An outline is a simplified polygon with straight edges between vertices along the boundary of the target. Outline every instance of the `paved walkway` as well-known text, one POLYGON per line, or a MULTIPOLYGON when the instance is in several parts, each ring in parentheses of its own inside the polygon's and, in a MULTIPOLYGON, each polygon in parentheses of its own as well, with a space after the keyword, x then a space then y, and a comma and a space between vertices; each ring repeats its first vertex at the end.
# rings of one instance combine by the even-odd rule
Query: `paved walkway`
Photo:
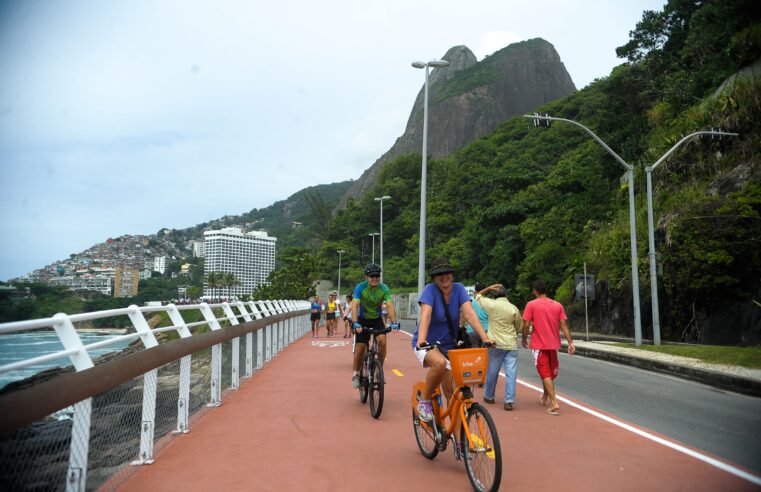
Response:
MULTIPOLYGON (((381 418, 374 421, 351 386, 351 346, 342 338, 301 339, 281 353, 271 362, 223 400, 223 404, 196 421, 189 434, 179 436, 157 454, 155 464, 141 467, 119 487, 123 491, 163 490, 354 491, 385 491, 430 489, 440 491, 471 491, 463 463, 455 461, 450 448, 431 462, 419 453, 411 426, 410 386, 425 375, 411 352, 409 334, 398 333, 389 335, 389 356, 386 362, 386 400, 381 418)), ((503 451, 503 471, 502 490, 577 490, 592 491, 623 490, 759 490, 758 486, 718 468, 567 404, 562 406, 560 417, 550 417, 538 403, 538 392, 525 385, 519 385, 516 410, 505 413, 499 404, 487 406, 496 420, 503 451)), ((520 367, 519 374, 534 368, 520 367)), ((479 402, 483 394, 479 389, 476 393, 479 402)))

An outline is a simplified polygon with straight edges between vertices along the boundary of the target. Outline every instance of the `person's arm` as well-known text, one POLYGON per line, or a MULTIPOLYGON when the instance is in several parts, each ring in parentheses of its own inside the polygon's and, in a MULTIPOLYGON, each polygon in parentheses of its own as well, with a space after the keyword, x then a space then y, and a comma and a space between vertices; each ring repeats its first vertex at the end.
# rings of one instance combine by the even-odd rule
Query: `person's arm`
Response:
POLYGON ((432 313, 432 306, 427 304, 421 304, 420 308, 418 330, 418 339, 417 343, 418 347, 424 345, 427 341, 427 337, 428 329, 430 324, 432 313))
POLYGON ((572 356, 575 351, 575 347, 572 340, 571 333, 566 320, 560 320, 560 326, 563 333, 567 341, 568 345, 568 354, 572 356))
MULTIPOLYGON (((352 316, 352 324, 360 322, 359 321, 358 313, 359 307, 359 300, 355 298, 355 299, 352 300, 351 310, 352 316)), ((354 326, 352 326, 359 334, 361 331, 361 327, 359 328, 354 328, 354 326)))
POLYGON ((472 306, 469 301, 461 305, 461 309, 466 318, 468 322, 474 329, 484 343, 490 343, 492 342, 483 328, 479 319, 472 306))
POLYGON ((387 301, 387 307, 388 315, 391 321, 391 323, 396 323, 397 319, 395 311, 395 307, 393 301, 387 301))

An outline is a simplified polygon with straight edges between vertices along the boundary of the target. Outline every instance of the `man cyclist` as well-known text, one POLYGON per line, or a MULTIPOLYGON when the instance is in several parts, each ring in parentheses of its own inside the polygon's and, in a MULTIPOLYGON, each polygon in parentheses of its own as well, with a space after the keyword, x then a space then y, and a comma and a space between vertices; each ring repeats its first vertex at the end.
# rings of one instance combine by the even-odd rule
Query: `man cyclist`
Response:
MULTIPOLYGON (((399 330, 399 326, 396 320, 396 314, 388 286, 380 281, 381 269, 379 265, 372 263, 366 266, 364 270, 366 280, 360 283, 355 288, 351 308, 351 318, 353 322, 356 349, 354 355, 352 386, 357 389, 360 383, 359 372, 362 359, 370 341, 371 334, 362 328, 371 328, 377 330, 381 330, 385 327, 382 317, 381 307, 385 300, 392 323, 390 327, 394 330, 399 330)), ((385 362, 386 354, 386 334, 377 337, 379 352, 383 363, 385 362)))

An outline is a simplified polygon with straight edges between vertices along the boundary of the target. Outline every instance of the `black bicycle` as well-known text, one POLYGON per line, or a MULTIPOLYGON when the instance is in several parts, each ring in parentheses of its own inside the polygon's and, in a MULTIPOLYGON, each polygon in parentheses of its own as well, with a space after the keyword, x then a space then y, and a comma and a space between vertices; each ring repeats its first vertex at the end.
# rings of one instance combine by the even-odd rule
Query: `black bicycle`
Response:
POLYGON ((373 418, 378 419, 382 411, 384 399, 384 388, 385 382, 381 357, 378 349, 377 336, 385 334, 392 330, 388 327, 378 330, 368 327, 363 327, 362 330, 368 330, 372 339, 367 351, 364 354, 360 369, 359 395, 362 403, 366 402, 369 395, 370 403, 370 411, 373 418))

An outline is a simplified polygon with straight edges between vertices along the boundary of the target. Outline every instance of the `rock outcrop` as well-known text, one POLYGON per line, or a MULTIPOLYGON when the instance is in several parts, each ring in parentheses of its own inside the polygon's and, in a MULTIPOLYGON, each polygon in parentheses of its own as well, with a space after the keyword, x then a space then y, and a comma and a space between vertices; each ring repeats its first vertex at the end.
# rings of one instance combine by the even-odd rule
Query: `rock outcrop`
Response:
MULTIPOLYGON (((554 47, 540 37, 508 46, 479 62, 467 46, 457 46, 450 49, 442 58, 450 62, 450 66, 432 69, 429 79, 428 156, 438 158, 448 155, 471 142, 492 132, 501 123, 510 117, 530 111, 550 101, 567 96, 576 90, 574 85, 554 47)), ((381 156, 347 191, 346 198, 360 196, 376 183, 378 175, 384 164, 402 155, 422 152, 423 103, 424 86, 415 100, 404 134, 398 138, 390 150, 381 156)))

